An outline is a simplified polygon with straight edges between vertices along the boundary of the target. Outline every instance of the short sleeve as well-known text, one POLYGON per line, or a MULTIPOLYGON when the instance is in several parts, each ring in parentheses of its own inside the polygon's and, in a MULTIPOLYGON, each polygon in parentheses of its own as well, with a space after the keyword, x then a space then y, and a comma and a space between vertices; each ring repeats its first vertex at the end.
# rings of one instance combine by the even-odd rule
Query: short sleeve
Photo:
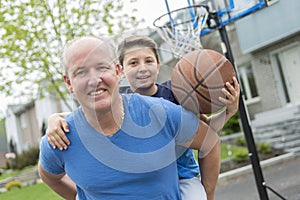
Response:
POLYGON ((180 116, 181 118, 178 131, 177 130, 176 141, 177 145, 179 143, 185 142, 193 138, 195 135, 198 129, 199 124, 199 120, 197 116, 191 112, 181 107, 181 114, 180 116))
POLYGON ((169 123, 168 123, 172 130, 173 137, 174 137, 177 144, 185 142, 193 138, 196 133, 197 130, 199 125, 199 120, 197 116, 193 113, 192 112, 185 109, 180 105, 177 105, 167 101, 161 100, 164 106, 166 111, 168 114, 169 123))
POLYGON ((52 174, 60 174, 65 172, 64 170, 64 166, 61 158, 55 154, 60 150, 56 149, 53 149, 49 143, 47 139, 46 135, 42 137, 40 145, 40 154, 39 156, 40 162, 43 168, 48 172, 52 174))

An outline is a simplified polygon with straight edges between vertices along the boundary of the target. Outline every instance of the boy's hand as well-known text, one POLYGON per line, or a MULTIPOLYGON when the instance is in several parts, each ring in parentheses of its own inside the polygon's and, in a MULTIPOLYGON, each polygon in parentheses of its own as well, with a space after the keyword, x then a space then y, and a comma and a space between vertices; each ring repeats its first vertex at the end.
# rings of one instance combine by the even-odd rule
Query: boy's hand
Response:
POLYGON ((221 97, 219 97, 219 100, 225 104, 227 108, 226 109, 226 115, 227 113, 230 117, 234 115, 238 110, 239 101, 240 93, 240 87, 236 77, 233 77, 234 86, 233 86, 228 82, 226 82, 226 85, 227 89, 225 88, 222 89, 222 92, 226 95, 226 99, 221 97))
POLYGON ((68 113, 55 113, 50 116, 48 120, 48 127, 46 131, 48 141, 53 148, 54 150, 56 147, 60 149, 60 150, 67 149, 68 145, 70 145, 70 142, 66 136, 65 132, 66 133, 70 132, 69 131, 68 125, 64 118, 68 113))

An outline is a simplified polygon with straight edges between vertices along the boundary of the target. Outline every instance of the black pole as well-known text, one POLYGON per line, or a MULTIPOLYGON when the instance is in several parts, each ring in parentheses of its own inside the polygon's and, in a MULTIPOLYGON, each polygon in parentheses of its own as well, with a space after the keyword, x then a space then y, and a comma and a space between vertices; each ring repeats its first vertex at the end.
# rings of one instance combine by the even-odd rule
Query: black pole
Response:
MULTIPOLYGON (((249 155, 252 165, 252 167, 254 174, 259 195, 261 200, 269 200, 262 171, 259 160, 258 155, 256 148, 255 142, 253 136, 252 130, 249 124, 248 116, 246 110, 245 103, 244 105, 242 90, 241 93, 239 100, 239 116, 240 116, 247 145, 249 153, 249 155)), ((224 44, 226 48, 224 53, 225 53, 226 58, 231 62, 234 67, 234 68, 237 73, 237 70, 234 63, 234 59, 231 48, 227 33, 225 26, 217 26, 218 29, 221 37, 221 39, 224 44)), ((217 15, 214 16, 214 17, 216 24, 219 24, 219 19, 217 15)))

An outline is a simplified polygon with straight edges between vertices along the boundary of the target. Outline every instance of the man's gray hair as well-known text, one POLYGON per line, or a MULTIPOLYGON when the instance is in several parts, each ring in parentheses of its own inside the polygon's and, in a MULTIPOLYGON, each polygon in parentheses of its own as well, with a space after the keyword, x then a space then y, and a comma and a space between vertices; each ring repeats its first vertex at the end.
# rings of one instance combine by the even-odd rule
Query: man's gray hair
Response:
POLYGON ((98 42, 102 41, 104 45, 107 45, 107 50, 110 51, 111 54, 113 59, 113 63, 116 63, 117 59, 115 48, 115 47, 112 42, 109 41, 111 40, 107 40, 107 39, 95 36, 81 36, 83 37, 78 37, 71 40, 66 43, 62 50, 61 57, 61 62, 63 69, 63 73, 64 75, 68 75, 68 67, 69 67, 67 62, 66 55, 70 46, 71 46, 78 41, 82 40, 83 39, 89 39, 87 38, 96 39, 100 41, 98 42))

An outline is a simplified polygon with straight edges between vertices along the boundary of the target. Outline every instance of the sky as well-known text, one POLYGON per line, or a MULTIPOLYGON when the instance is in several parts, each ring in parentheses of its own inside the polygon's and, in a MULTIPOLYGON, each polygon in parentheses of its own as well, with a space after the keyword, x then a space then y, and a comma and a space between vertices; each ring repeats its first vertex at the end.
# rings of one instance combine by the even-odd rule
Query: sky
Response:
MULTIPOLYGON (((125 1, 124 4, 124 10, 136 8, 137 10, 135 14, 137 18, 144 18, 145 22, 142 26, 141 28, 150 27, 150 28, 154 28, 153 23, 154 20, 160 16, 168 12, 167 11, 165 0, 137 0, 137 2, 131 3, 129 2, 131 1, 125 1)), ((168 0, 168 3, 170 10, 174 10, 179 8, 188 6, 187 0, 168 0)))

